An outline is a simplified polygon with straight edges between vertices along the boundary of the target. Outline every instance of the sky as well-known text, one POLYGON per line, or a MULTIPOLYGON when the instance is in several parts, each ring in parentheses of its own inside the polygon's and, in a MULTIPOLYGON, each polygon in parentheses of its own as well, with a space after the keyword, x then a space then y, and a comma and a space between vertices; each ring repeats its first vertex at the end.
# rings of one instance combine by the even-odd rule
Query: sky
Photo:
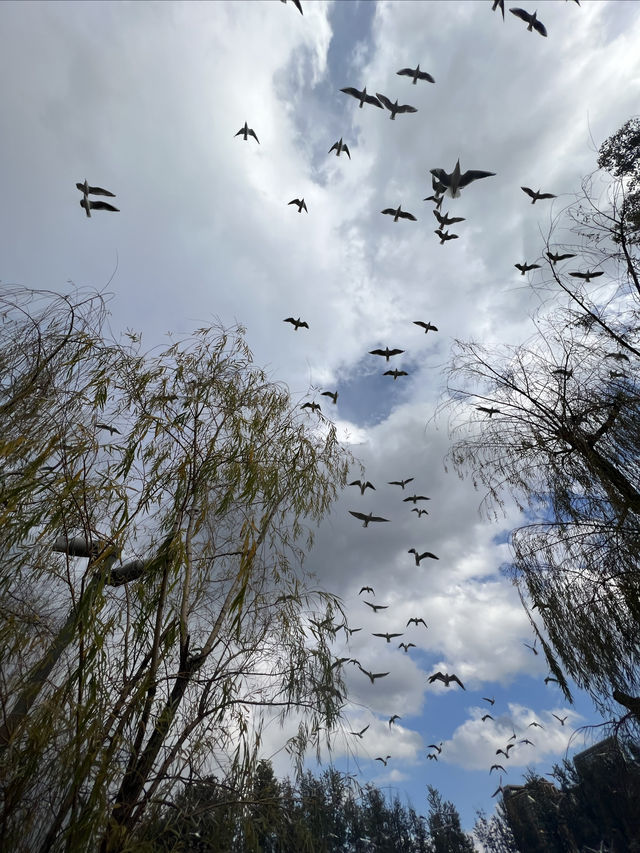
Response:
MULTIPOLYGON (((149 348, 213 321, 244 326, 257 364, 288 386, 296 404, 318 399, 376 487, 365 494, 347 487, 319 529, 306 565, 325 588, 341 597, 355 633, 347 650, 368 669, 391 673, 374 685, 354 667, 347 667, 347 730, 333 739, 332 762, 425 812, 427 783, 455 802, 469 830, 477 808, 493 809, 496 774, 487 771, 512 732, 535 743, 514 748, 503 783, 518 784, 527 766, 543 774, 586 741, 577 728, 602 722, 580 690, 571 708, 554 685, 544 685, 545 662, 526 647, 533 635, 516 590, 500 569, 509 560, 508 533, 522 520, 513 506, 492 523, 477 511, 483 494, 443 465, 450 444, 446 419, 433 417, 443 394, 447 362, 454 339, 516 344, 530 336, 539 299, 513 264, 539 259, 552 221, 573 199, 583 176, 595 170, 598 146, 638 111, 640 99, 640 3, 609 0, 537 0, 537 11, 549 34, 544 39, 507 11, 504 22, 489 0, 410 1, 302 0, 303 16, 289 1, 209 3, 0 3, 1 116, 0 281, 67 293, 77 286, 109 292, 112 330, 136 329, 149 348), (441 209, 466 220, 450 229, 460 237, 441 246, 435 234, 430 168, 452 171, 458 157, 463 168, 496 173, 470 185, 441 209), (119 212, 82 212, 75 182, 85 180, 113 191, 119 212), (391 121, 387 111, 359 103, 339 90, 350 85, 418 108, 391 121), (418 64, 436 79, 414 85, 396 70, 418 64), (436 670, 457 674, 467 689, 426 682, 436 670), (403 632, 409 653, 370 635, 375 631, 403 632), (374 614, 357 593, 366 584, 389 610, 374 614), (392 522, 364 528, 347 510, 379 514, 392 522), (401 499, 415 488, 430 513, 420 518, 401 499), (531 205, 521 185, 553 192, 558 198, 531 205), (380 211, 400 204, 418 219, 394 221, 380 211), (368 351, 387 346, 405 351, 388 364, 368 351), (409 547, 439 555, 415 566, 409 547), (326 153, 342 137, 352 157, 326 153), (428 743, 443 744, 438 762, 426 759, 428 743), (282 324, 288 315, 308 321, 309 330, 282 324), (246 121, 260 141, 234 136, 246 121), (439 332, 424 334, 414 320, 435 322, 439 332), (409 373, 396 381, 381 374, 394 366, 409 373), (404 493, 388 481, 415 477, 404 493), (287 203, 304 197, 308 214, 287 203), (338 390, 337 406, 319 393, 338 390), (370 726, 362 740, 346 734, 370 726), (414 615, 429 624, 405 627, 414 615), (390 755, 386 768, 373 759, 390 755)), ((281 746, 288 732, 274 725, 266 729, 263 748, 281 774, 288 772, 281 746)))

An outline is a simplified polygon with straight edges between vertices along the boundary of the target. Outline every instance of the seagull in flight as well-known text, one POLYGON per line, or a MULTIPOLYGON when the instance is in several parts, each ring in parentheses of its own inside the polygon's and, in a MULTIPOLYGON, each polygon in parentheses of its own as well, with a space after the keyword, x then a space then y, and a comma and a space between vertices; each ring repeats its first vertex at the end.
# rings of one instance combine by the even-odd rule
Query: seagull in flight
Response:
POLYGON ((585 280, 588 284, 592 278, 595 278, 603 275, 605 273, 602 271, 593 272, 595 271, 587 271, 586 273, 574 272, 569 272, 569 276, 585 280))
POLYGON ((538 200, 554 198, 558 197, 551 193, 541 193, 540 190, 534 192, 530 187, 521 186, 521 188, 528 196, 532 198, 532 205, 538 200))
POLYGON ((493 764, 490 769, 490 774, 494 769, 499 770, 501 770, 506 773, 507 772, 503 766, 499 764, 493 764))
POLYGON ((560 723, 563 727, 568 716, 562 717, 561 717, 553 713, 552 712, 552 716, 556 718, 560 723))
POLYGON ((570 253, 560 254, 555 254, 550 252, 546 252, 547 256, 553 264, 563 260, 575 257, 575 255, 570 253))
POLYGON ((509 11, 517 17, 524 21, 528 24, 527 30, 531 32, 534 28, 541 36, 547 37, 547 31, 543 24, 537 18, 537 10, 532 14, 521 8, 510 8, 509 11))
POLYGON ((404 499, 403 498, 403 502, 412 502, 415 504, 420 500, 430 500, 430 498, 426 496, 420 496, 415 494, 413 495, 408 497, 404 499))
POLYGON ((119 209, 112 205, 106 202, 96 201, 92 201, 85 197, 80 200, 80 204, 85 210, 87 217, 91 217, 91 210, 103 210, 115 212, 119 212, 119 209))
POLYGON ((398 378, 402 376, 407 376, 408 374, 407 372, 402 370, 395 369, 393 370, 386 371, 382 374, 385 376, 389 375, 393 377, 395 382, 398 378))
POLYGON ((304 198, 300 199, 294 199, 289 202, 288 205, 298 205, 298 213, 301 213, 303 209, 308 213, 308 210, 304 198))
POLYGON ((248 141, 248 136, 252 136, 256 141, 259 144, 258 138, 254 130, 248 127, 248 123, 245 121, 244 127, 239 130, 234 136, 236 137, 242 135, 245 141, 248 141))
POLYGON ((435 682, 437 680, 442 681, 447 688, 451 682, 456 682, 465 691, 465 687, 458 677, 454 674, 450 675, 447 673, 444 674, 438 671, 432 675, 428 678, 428 682, 431 683, 435 682))
POLYGON ((370 724, 359 731, 350 731, 349 734, 353 735, 362 739, 364 734, 368 729, 370 726, 370 724))
POLYGON ((487 713, 488 714, 483 715, 481 719, 483 722, 487 720, 487 719, 494 720, 494 719, 491 714, 487 713))
POLYGON ((455 239, 458 239, 459 235, 453 234, 447 231, 443 232, 442 229, 437 229, 433 232, 436 233, 440 239, 440 245, 442 245, 447 241, 455 239))
POLYGON ((432 748, 436 750, 439 755, 442 751, 442 743, 441 741, 440 745, 432 744, 427 745, 427 748, 432 748))
POLYGON ((375 491, 375 488, 371 482, 367 481, 363 483, 362 481, 358 479, 348 484, 350 486, 358 486, 360 489, 362 495, 364 495, 366 489, 369 488, 375 491))
POLYGON ((437 209, 441 207, 444 195, 439 195, 435 194, 437 195, 432 195, 423 199, 425 201, 433 201, 437 209))
POLYGON ((427 510, 425 509, 415 508, 415 507, 410 511, 417 513, 419 518, 423 515, 427 515, 429 514, 427 510))
POLYGON ((379 757, 377 757, 374 759, 383 763, 386 768, 388 761, 391 757, 391 755, 387 755, 385 758, 379 757))
POLYGON ((398 719, 399 719, 403 718, 399 715, 395 714, 391 717, 390 717, 388 722, 389 724, 389 728, 391 728, 391 725, 398 719))
POLYGON ((399 481, 389 481, 388 484, 393 485, 399 485, 402 489, 403 490, 406 485, 414 480, 414 478, 412 477, 399 481))
POLYGON ((424 329, 426 335, 430 331, 437 332, 439 328, 429 322, 419 321, 412 321, 415 325, 419 326, 424 329))
POLYGON ((321 412, 321 407, 319 403, 313 402, 307 402, 303 404, 302 403, 301 408, 307 408, 313 411, 316 411, 321 412))
POLYGON ((282 321, 291 323, 294 327, 294 331, 296 331, 302 327, 309 329, 309 324, 305 321, 301 321, 300 317, 295 320, 292 316, 287 318, 282 321))
POLYGON ((367 94, 366 87, 361 91, 360 91, 353 87, 347 87, 340 90, 342 92, 352 96, 360 101, 359 107, 362 108, 365 102, 377 107, 384 109, 383 106, 375 96, 367 94))
POLYGON ((424 80, 435 84, 434 78, 428 73, 420 70, 419 63, 416 69, 404 68, 396 72, 398 76, 407 76, 412 77, 412 82, 415 86, 418 80, 424 80))
POLYGON ((389 361, 390 357, 400 354, 404 353, 404 350, 398 349, 389 349, 387 346, 384 350, 380 349, 376 349, 372 351, 369 351, 369 354, 379 355, 384 357, 387 362, 389 361))
POLYGON ((415 562, 418 567, 421 560, 425 558, 429 558, 437 560, 440 559, 436 555, 431 552, 425 552, 419 555, 415 548, 411 548, 413 549, 409 549, 408 553, 413 553, 415 557, 415 562))
POLYGON ((536 721, 534 720, 527 726, 530 727, 535 727, 544 728, 544 726, 536 721))
POLYGON ((447 188, 447 192, 451 197, 455 198, 460 196, 460 189, 465 187, 474 181, 483 178, 496 175, 486 171, 470 170, 462 173, 460 167, 459 158, 452 173, 448 173, 442 168, 431 169, 430 172, 442 184, 447 188))
POLYGON ((366 670, 359 666, 360 670, 369 677, 372 684, 374 685, 375 679, 380 678, 387 676, 390 672, 378 673, 373 673, 366 670))
POLYGON ((504 0, 493 0, 492 12, 493 11, 495 11, 499 7, 502 13, 503 20, 504 22, 504 0))
POLYGON ((527 272, 534 269, 540 268, 540 265, 536 264, 527 264, 526 262, 522 264, 517 263, 513 265, 520 271, 522 276, 527 272))
MULTIPOLYGON (((293 5, 297 8, 301 15, 302 14, 303 14, 302 6, 301 4, 301 0, 292 0, 293 5)), ((288 1, 286 0, 281 0, 281 2, 285 3, 288 1)))
POLYGON ((334 143, 330 149, 328 153, 334 150, 336 151, 336 156, 340 156, 340 152, 344 151, 351 160, 349 149, 347 145, 343 141, 341 137, 340 140, 334 143))
POLYGON ((399 205, 397 209, 387 208, 381 211, 381 213, 387 215, 391 215, 394 217, 393 221, 397 222, 399 218, 407 219, 413 221, 417 221, 417 218, 412 214, 401 209, 401 205, 399 205))
POLYGON ((331 398, 334 405, 337 404, 338 392, 324 391, 326 392, 321 392, 321 396, 327 396, 331 398))
POLYGON ((397 648, 403 648, 406 655, 407 652, 408 654, 408 649, 412 647, 416 647, 416 645, 412 643, 400 643, 397 648))
POLYGON ((409 619, 407 623, 407 627, 411 624, 415 624, 417 627, 420 623, 424 624, 425 628, 429 628, 427 624, 423 618, 422 618, 413 617, 409 619))
POLYGON ((363 521, 363 527, 367 528, 370 522, 387 522, 390 520, 382 517, 377 517, 370 513, 366 515, 362 513, 353 511, 348 511, 351 515, 363 521))
POLYGON ((448 213, 443 216, 437 209, 433 209, 433 214, 437 219, 441 227, 445 227, 449 225, 454 224, 458 222, 465 221, 465 217, 449 217, 448 213))
POLYGON ((391 639, 403 636, 403 633, 372 633, 372 636, 385 638, 387 643, 390 643, 391 639))
POLYGON ((487 701, 492 707, 495 703, 495 698, 483 697, 481 698, 485 701, 487 701))
POLYGON ((477 406, 476 409, 485 413, 491 418, 495 414, 501 414, 501 410, 491 407, 477 406))
POLYGON ((362 592, 366 592, 375 595, 375 592, 373 588, 369 586, 363 586, 360 590, 358 594, 362 594, 362 592))
POLYGON ((89 185, 86 179, 83 183, 77 182, 76 185, 77 189, 81 191, 86 196, 89 194, 106 196, 109 197, 115 197, 115 194, 107 190, 100 187, 93 187, 89 185))
POLYGON ((388 609, 388 606, 376 605, 367 601, 363 601, 367 606, 371 607, 374 611, 375 614, 379 610, 384 609, 388 609))
POLYGON ((390 119, 395 121, 396 114, 409 113, 414 113, 418 111, 417 108, 407 104, 403 105, 398 105, 397 99, 394 104, 384 95, 380 93, 375 93, 378 99, 390 112, 390 119))
POLYGON ((533 646, 525 642, 524 641, 523 645, 528 648, 537 656, 539 653, 536 647, 536 641, 534 641, 534 645, 533 646))

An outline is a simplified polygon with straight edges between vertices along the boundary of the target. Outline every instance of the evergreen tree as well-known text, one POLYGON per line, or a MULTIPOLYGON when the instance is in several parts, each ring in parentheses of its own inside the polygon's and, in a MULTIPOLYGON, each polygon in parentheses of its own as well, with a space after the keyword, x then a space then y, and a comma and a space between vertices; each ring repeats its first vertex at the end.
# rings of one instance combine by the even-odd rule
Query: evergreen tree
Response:
POLYGON ((474 853, 475 847, 472 838, 462 831, 459 813, 452 802, 443 800, 438 790, 430 784, 427 788, 427 800, 429 808, 429 813, 427 818, 430 836, 432 853, 474 853))

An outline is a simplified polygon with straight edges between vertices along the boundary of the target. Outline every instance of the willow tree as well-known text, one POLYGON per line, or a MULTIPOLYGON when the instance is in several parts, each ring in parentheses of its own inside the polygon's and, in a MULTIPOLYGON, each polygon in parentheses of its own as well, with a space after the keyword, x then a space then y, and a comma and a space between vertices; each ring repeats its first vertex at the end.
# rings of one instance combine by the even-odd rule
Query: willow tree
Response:
POLYGON ((343 686, 329 650, 334 614, 342 618, 338 600, 314 588, 300 567, 314 528, 345 481, 348 459, 330 423, 300 413, 285 390, 254 366, 241 329, 206 328, 155 353, 144 353, 139 338, 130 332, 119 342, 105 335, 105 304, 97 294, 66 297, 5 287, 0 297, 0 407, 3 429, 0 439, 0 637, 1 682, 0 755, 3 791, 0 831, 9 850, 128 850, 141 817, 166 797, 179 779, 220 772, 243 787, 258 754, 263 717, 295 715, 298 730, 287 746, 297 759, 339 720, 343 686))
POLYGON ((618 715, 621 701, 635 726, 640 720, 634 700, 640 693, 640 389, 640 266, 621 181, 606 179, 606 193, 596 192, 599 178, 584 182, 582 194, 554 223, 540 260, 543 270, 532 283, 546 298, 545 308, 535 319, 535 332, 524 345, 488 347, 474 342, 456 342, 449 375, 449 396, 453 442, 449 458, 460 474, 471 473, 475 483, 485 489, 484 509, 496 512, 509 497, 524 510, 527 523, 512 534, 512 573, 535 628, 544 627, 538 634, 554 677, 570 700, 566 674, 591 693, 600 710, 618 715))

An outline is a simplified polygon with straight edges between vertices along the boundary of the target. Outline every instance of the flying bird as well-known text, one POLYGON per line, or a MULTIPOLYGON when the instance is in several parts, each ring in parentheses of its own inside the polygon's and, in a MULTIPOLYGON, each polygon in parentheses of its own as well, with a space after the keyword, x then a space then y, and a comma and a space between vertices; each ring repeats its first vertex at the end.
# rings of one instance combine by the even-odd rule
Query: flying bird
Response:
POLYGON ((544 679, 545 686, 549 684, 547 683, 553 682, 557 684, 559 683, 558 679, 548 676, 544 679))
MULTIPOLYGON (((297 8, 301 15, 302 14, 303 14, 302 6, 301 4, 301 0, 292 0, 293 5, 297 8)), ((281 2, 285 3, 288 1, 286 0, 281 0, 281 2)))
POLYGON ((291 323, 294 327, 295 332, 302 327, 309 329, 309 324, 305 321, 301 321, 300 317, 295 320, 292 316, 287 318, 282 321, 291 323))
POLYGON ((589 283, 592 278, 595 278, 603 275, 605 273, 602 271, 595 272, 591 271, 587 271, 586 273, 574 272, 570 272, 569 275, 576 278, 582 279, 589 283))
POLYGON ((563 260, 575 257, 577 257, 573 254, 568 253, 560 254, 555 254, 550 252, 546 252, 547 256, 553 264, 563 260))
POLYGON ((540 190, 534 192, 530 187, 521 186, 521 188, 528 196, 532 198, 532 205, 538 200, 554 198, 558 197, 551 193, 541 193, 540 190))
POLYGON ((400 354, 404 353, 404 350, 398 349, 389 349, 387 346, 384 350, 380 349, 376 349, 372 351, 369 351, 369 354, 379 355, 384 357, 387 362, 389 361, 390 357, 400 354))
POLYGON ((425 509, 415 508, 415 507, 410 511, 417 513, 419 518, 423 515, 427 515, 429 514, 427 510, 425 509))
POLYGON ((414 480, 414 478, 412 477, 399 481, 389 481, 388 484, 393 485, 399 485, 402 489, 403 490, 406 485, 414 480))
POLYGON ((366 605, 373 609, 374 613, 377 613, 378 610, 384 609, 388 609, 388 606, 377 605, 369 602, 367 601, 363 601, 366 605))
POLYGON ((351 731, 348 733, 357 737, 362 738, 364 734, 368 729, 370 726, 370 724, 359 731, 351 731))
POLYGON ((338 392, 324 391, 326 392, 321 392, 321 396, 327 396, 331 398, 334 405, 337 404, 338 392))
POLYGON ((303 404, 302 403, 301 408, 307 408, 313 411, 316 411, 321 412, 321 408, 320 404, 313 402, 307 402, 303 404))
POLYGON ((352 636, 354 632, 355 633, 364 630, 360 627, 356 628, 349 628, 348 626, 344 625, 345 634, 346 633, 350 636, 352 636))
POLYGON ((499 764, 493 764, 490 769, 490 774, 494 769, 499 770, 501 770, 506 773, 507 772, 503 766, 499 764))
POLYGON ((442 168, 431 169, 430 173, 447 188, 447 192, 451 197, 455 198, 460 196, 460 189, 465 187, 474 181, 483 178, 491 176, 495 176, 495 173, 484 171, 470 170, 462 173, 460 167, 459 158, 452 173, 448 173, 442 168))
POLYGON ((103 429, 109 431, 110 435, 116 434, 120 435, 122 433, 118 429, 110 425, 105 423, 101 423, 97 422, 95 425, 97 429, 103 429))
POLYGON ((504 0, 493 0, 492 12, 493 11, 495 11, 499 7, 502 13, 503 20, 504 22, 504 0))
POLYGON ((427 754, 427 758, 431 760, 438 760, 438 755, 429 753, 431 754, 427 754))
POLYGON ((491 796, 492 798, 498 795, 498 793, 503 793, 504 791, 502 784, 502 777, 500 777, 500 784, 499 784, 497 789, 495 790, 491 796))
POLYGON ((350 486, 358 486, 360 489, 362 495, 364 495, 366 489, 369 488, 375 491, 375 488, 371 482, 367 481, 363 483, 362 481, 358 479, 348 484, 350 486))
POLYGON ((387 208, 381 211, 381 213, 387 215, 391 215, 394 217, 393 221, 397 222, 399 218, 407 219, 413 221, 417 221, 417 218, 412 214, 401 209, 401 205, 399 205, 397 209, 387 208))
POLYGON ((377 517, 370 513, 366 515, 362 513, 353 511, 348 511, 351 515, 363 521, 363 527, 367 528, 370 522, 387 522, 390 520, 382 517, 377 517))
POLYGON ((115 197, 115 194, 103 188, 99 187, 95 187, 88 185, 86 178, 83 183, 77 182, 76 185, 77 189, 81 191, 86 196, 90 194, 96 195, 100 195, 110 197, 115 197))
POLYGON ((403 633, 372 633, 372 636, 385 638, 387 643, 390 643, 391 639, 403 636, 403 633))
POLYGON ((115 212, 119 212, 119 209, 109 203, 98 201, 92 201, 85 197, 80 200, 80 204, 85 210, 87 217, 91 217, 91 210, 103 210, 115 212))
POLYGON ((396 114, 409 113, 414 113, 418 111, 417 108, 407 104, 403 105, 399 105, 397 99, 394 104, 384 95, 380 93, 376 93, 378 99, 384 107, 386 107, 390 112, 390 119, 395 121, 396 114))
POLYGON ((414 495, 406 497, 408 498, 403 499, 403 502, 412 502, 415 504, 420 500, 430 500, 430 498, 426 496, 422 496, 414 494, 414 495))
POLYGON ((520 271, 522 276, 527 272, 534 269, 540 268, 540 265, 536 264, 527 264, 526 262, 523 264, 513 264, 520 271))
POLYGON ((423 618, 422 618, 413 617, 408 620, 406 627, 407 627, 411 624, 415 624, 417 627, 420 623, 424 624, 425 628, 429 628, 427 624, 423 618))
POLYGON ((494 719, 491 715, 487 713, 488 714, 483 715, 481 719, 483 722, 487 720, 488 719, 494 720, 494 719))
POLYGON ((341 137, 340 140, 334 143, 330 149, 328 153, 334 150, 336 151, 336 156, 340 156, 340 152, 344 151, 351 160, 349 149, 347 145, 343 141, 341 137))
POLYGON ((495 703, 495 698, 483 697, 481 698, 485 701, 487 701, 492 707, 495 703))
POLYGON ((369 586, 363 586, 360 590, 358 594, 362 594, 362 592, 366 592, 375 595, 375 592, 373 588, 369 586))
POLYGON ((440 239, 440 245, 442 245, 447 241, 457 239, 460 235, 452 234, 447 231, 443 232, 442 229, 437 229, 433 232, 438 235, 440 239))
POLYGON ((239 130, 234 136, 236 137, 242 135, 245 141, 248 141, 248 137, 252 136, 256 141, 259 144, 258 138, 254 130, 248 127, 248 123, 245 121, 244 127, 239 130))
POLYGON ((536 641, 534 641, 534 645, 532 646, 529 644, 523 641, 523 645, 531 650, 536 656, 539 654, 537 649, 536 646, 536 641))
POLYGON ((388 760, 392 757, 388 755, 384 758, 380 757, 376 757, 375 760, 382 762, 386 768, 388 760))
POLYGON ((527 30, 531 32, 534 28, 541 36, 547 37, 547 33, 546 29, 542 23, 536 19, 537 11, 532 14, 521 8, 510 8, 509 11, 517 17, 524 21, 528 24, 527 30))
POLYGON ((568 716, 562 717, 561 717, 553 713, 552 712, 552 716, 556 718, 560 723, 563 727, 568 716))
POLYGON ((289 202, 288 205, 298 205, 298 213, 301 213, 303 209, 308 213, 308 210, 304 198, 300 199, 294 199, 289 202))
POLYGON ((438 671, 438 672, 432 675, 428 678, 428 682, 431 683, 435 682, 437 680, 442 681, 447 688, 451 682, 455 682, 464 690, 466 689, 458 677, 454 674, 450 675, 447 673, 444 674, 438 671))
POLYGON ((440 226, 445 227, 449 225, 454 224, 458 222, 465 221, 465 217, 451 217, 447 214, 443 215, 435 208, 432 212, 439 222, 440 226))
POLYGON ((501 410, 497 409, 498 408, 478 406, 477 405, 476 409, 485 413, 491 418, 495 414, 501 414, 501 410))
POLYGON ((439 755, 442 751, 442 743, 441 741, 440 745, 431 744, 427 745, 427 748, 432 748, 436 750, 439 755))
POLYGON ((415 548, 413 548, 408 550, 408 553, 412 553, 414 554, 416 566, 420 566, 420 561, 425 558, 429 558, 437 560, 440 559, 436 555, 431 552, 425 552, 419 555, 415 548))
POLYGON ((352 87, 341 88, 342 92, 352 96, 360 101, 359 106, 361 109, 365 102, 380 108, 384 110, 383 106, 375 96, 367 94, 366 87, 361 91, 358 90, 352 87))
POLYGON ((535 727, 544 728, 544 726, 536 721, 534 720, 527 726, 530 727, 535 727))
MULTIPOLYGON (((508 748, 507 751, 501 749, 497 749, 499 750, 496 750, 496 755, 500 754, 504 755, 508 760, 509 757, 508 752, 508 748)), ((513 746, 512 743, 511 746, 513 746)))
POLYGON ((526 738, 520 740, 519 743, 535 746, 535 743, 526 738))
POLYGON ((383 375, 386 376, 388 375, 393 377, 393 380, 396 381, 399 377, 403 376, 407 376, 408 374, 407 372, 402 370, 395 369, 393 370, 384 371, 383 375))
POLYGON ((398 719, 399 719, 403 718, 399 715, 395 714, 390 717, 388 722, 389 724, 389 729, 393 723, 398 719))
POLYGON ((423 199, 425 201, 433 201, 437 209, 441 207, 444 196, 435 194, 437 195, 432 195, 423 199))
POLYGON ((418 80, 424 80, 435 84, 434 78, 428 73, 420 70, 419 63, 416 69, 404 68, 396 72, 398 76, 408 76, 413 78, 411 82, 415 85, 418 80))
POLYGON ((406 655, 407 652, 408 654, 408 649, 412 647, 416 647, 416 645, 412 643, 400 643, 397 648, 403 648, 406 655))
POLYGON ((439 328, 429 322, 419 321, 411 321, 415 324, 423 328, 426 335, 430 331, 437 332, 439 328))
POLYGON ((379 673, 373 673, 363 669, 361 666, 359 666, 360 670, 369 677, 372 684, 374 684, 375 680, 386 676, 390 673, 389 672, 379 673))

